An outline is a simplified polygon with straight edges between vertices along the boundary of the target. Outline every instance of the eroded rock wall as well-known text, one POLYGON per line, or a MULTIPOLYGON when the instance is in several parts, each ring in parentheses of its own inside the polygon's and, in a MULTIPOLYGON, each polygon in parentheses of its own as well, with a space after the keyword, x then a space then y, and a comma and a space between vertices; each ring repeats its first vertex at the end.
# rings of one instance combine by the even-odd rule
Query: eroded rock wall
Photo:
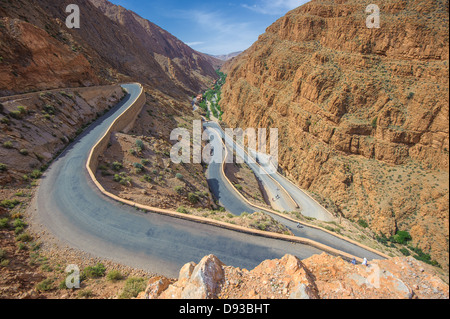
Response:
POLYGON ((370 29, 366 27, 365 1, 353 0, 343 1, 312 1, 292 11, 269 27, 254 45, 244 53, 223 67, 229 78, 223 88, 221 105, 225 112, 223 119, 229 127, 275 127, 279 129, 280 165, 284 173, 301 187, 309 191, 327 207, 346 218, 356 221, 364 219, 374 231, 390 236, 399 230, 409 231, 413 238, 412 245, 417 245, 448 270, 449 208, 448 204, 449 134, 448 1, 413 1, 385 0, 377 2, 381 10, 381 29, 370 29))

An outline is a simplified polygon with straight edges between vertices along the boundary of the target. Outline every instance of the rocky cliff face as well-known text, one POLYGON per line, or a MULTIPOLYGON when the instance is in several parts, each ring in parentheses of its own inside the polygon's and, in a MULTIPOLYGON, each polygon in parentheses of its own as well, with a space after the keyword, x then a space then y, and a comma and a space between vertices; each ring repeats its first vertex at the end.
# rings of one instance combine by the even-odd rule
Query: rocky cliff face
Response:
POLYGON ((278 260, 266 260, 251 271, 224 265, 216 256, 212 255, 204 257, 198 264, 188 263, 180 271, 178 280, 174 282, 164 277, 155 277, 149 281, 146 291, 140 294, 137 298, 144 299, 301 299, 449 299, 449 287, 428 266, 412 258, 395 258, 391 260, 373 261, 368 266, 354 265, 337 257, 333 257, 324 253, 301 261, 296 256, 288 255, 278 260))
POLYGON ((62 45, 59 41, 52 37, 44 30, 22 20, 5 17, 0 19, 0 95, 7 95, 16 93, 29 92, 33 90, 44 90, 50 88, 85 86, 96 85, 102 82, 96 74, 94 69, 89 63, 85 56, 71 50, 69 46, 62 45))
POLYGON ((366 27, 365 1, 354 0, 330 1, 313 1, 292 11, 269 27, 252 47, 223 68, 229 74, 222 95, 223 120, 231 127, 277 127, 280 131, 280 166, 285 174, 335 212, 354 221, 365 220, 374 231, 390 236, 399 230, 409 231, 413 239, 412 244, 431 254, 444 268, 448 269, 449 208, 448 204, 449 132, 448 1, 415 1, 385 0, 377 2, 381 10, 381 29, 370 29, 366 27))

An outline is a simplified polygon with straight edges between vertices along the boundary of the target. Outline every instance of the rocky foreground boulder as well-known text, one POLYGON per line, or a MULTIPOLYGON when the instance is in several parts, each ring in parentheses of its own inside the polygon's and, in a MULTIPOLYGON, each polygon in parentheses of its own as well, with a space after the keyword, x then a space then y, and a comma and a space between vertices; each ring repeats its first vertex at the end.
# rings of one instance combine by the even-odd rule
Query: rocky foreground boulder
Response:
POLYGON ((331 256, 324 253, 301 261, 295 256, 287 255, 280 259, 265 261, 251 271, 224 265, 215 255, 206 256, 197 264, 191 262, 182 267, 177 281, 172 281, 166 278, 160 277, 151 279, 146 290, 139 295, 138 299, 449 299, 449 286, 439 277, 433 268, 411 257, 397 258, 386 260, 378 260, 370 262, 368 266, 360 265, 354 265, 338 257, 331 256))

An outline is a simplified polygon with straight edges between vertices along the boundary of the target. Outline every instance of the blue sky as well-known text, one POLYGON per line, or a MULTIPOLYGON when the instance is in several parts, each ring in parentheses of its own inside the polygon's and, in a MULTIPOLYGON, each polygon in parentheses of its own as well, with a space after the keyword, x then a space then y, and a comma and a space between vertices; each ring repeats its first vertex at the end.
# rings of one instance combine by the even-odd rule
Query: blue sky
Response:
POLYGON ((257 40, 259 35, 265 32, 266 28, 289 11, 309 1, 307 0, 248 0, 240 1, 234 0, 212 1, 198 0, 109 0, 115 4, 120 5, 135 12, 166 30, 198 51, 215 55, 226 54, 247 49, 257 40))

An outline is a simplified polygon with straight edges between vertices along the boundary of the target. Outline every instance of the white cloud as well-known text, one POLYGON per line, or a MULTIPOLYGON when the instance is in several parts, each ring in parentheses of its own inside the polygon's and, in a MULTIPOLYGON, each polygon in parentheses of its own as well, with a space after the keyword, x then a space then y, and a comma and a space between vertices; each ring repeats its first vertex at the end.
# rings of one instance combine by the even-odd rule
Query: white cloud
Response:
POLYGON ((195 49, 201 52, 212 54, 227 54, 233 52, 244 50, 251 46, 257 39, 261 30, 255 30, 255 28, 250 22, 238 22, 232 19, 234 17, 227 16, 219 11, 210 11, 190 10, 183 13, 183 17, 188 17, 191 22, 203 30, 208 30, 203 43, 197 42, 187 43, 189 44, 195 45, 195 49))
POLYGON ((243 7, 256 12, 263 14, 272 15, 276 15, 283 14, 304 4, 310 1, 308 0, 262 0, 260 4, 249 5, 247 4, 242 4, 243 7))
POLYGON ((196 41, 198 42, 189 42, 185 44, 189 46, 191 47, 198 46, 204 44, 204 42, 196 41))

